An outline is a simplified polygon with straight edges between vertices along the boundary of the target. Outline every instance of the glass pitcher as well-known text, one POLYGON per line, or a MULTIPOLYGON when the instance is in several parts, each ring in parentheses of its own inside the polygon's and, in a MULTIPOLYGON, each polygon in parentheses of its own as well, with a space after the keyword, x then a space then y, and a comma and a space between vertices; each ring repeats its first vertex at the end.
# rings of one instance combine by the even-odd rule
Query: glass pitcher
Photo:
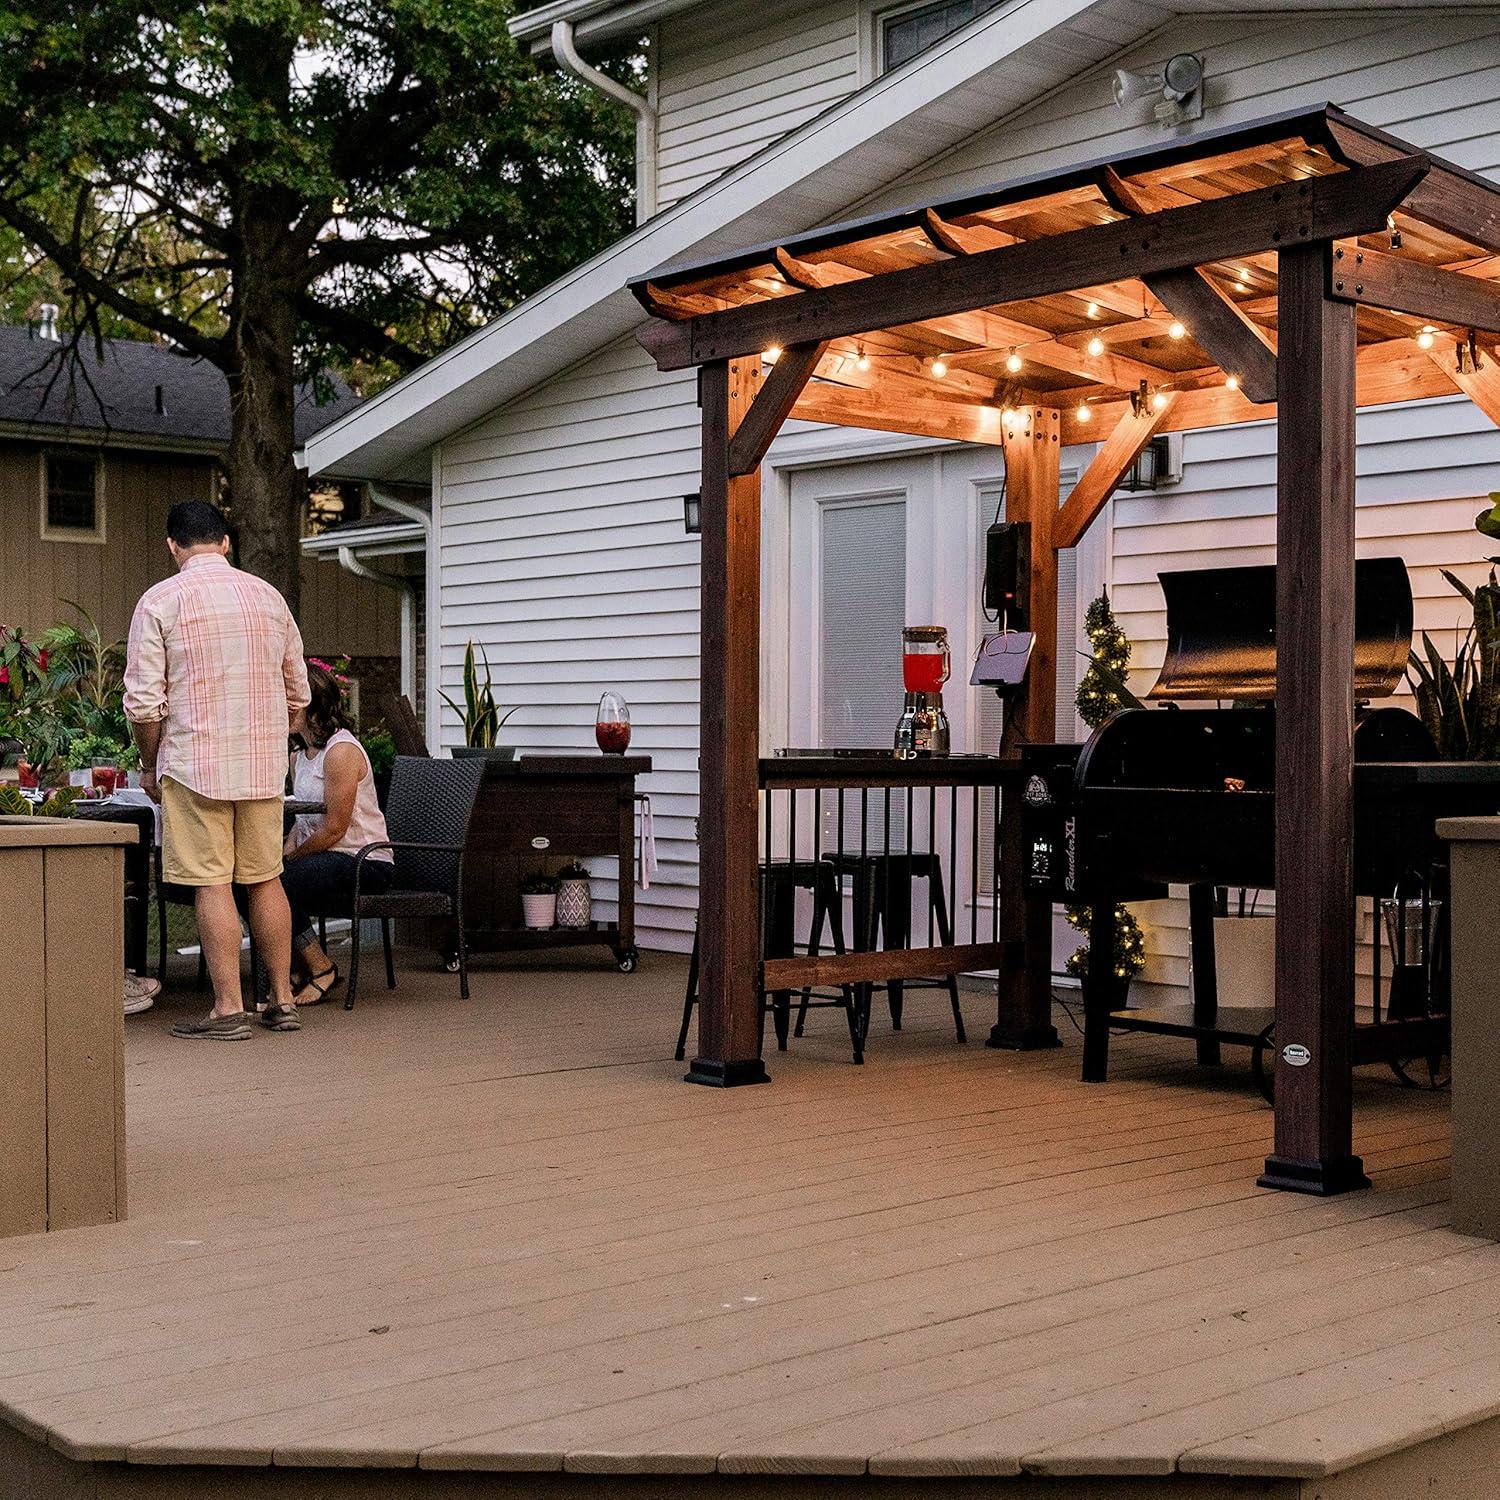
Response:
POLYGON ((939 693, 951 673, 951 660, 947 630, 941 626, 908 626, 902 630, 903 680, 905 691, 930 694, 939 693))

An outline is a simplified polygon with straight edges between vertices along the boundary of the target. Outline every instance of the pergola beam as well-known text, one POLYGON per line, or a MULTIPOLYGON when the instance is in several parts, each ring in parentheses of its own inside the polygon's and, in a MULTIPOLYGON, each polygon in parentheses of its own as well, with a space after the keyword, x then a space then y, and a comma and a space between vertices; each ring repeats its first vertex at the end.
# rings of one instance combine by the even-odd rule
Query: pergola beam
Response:
POLYGON ((1427 357, 1445 373, 1493 423, 1500 427, 1500 356, 1490 350, 1478 350, 1478 359, 1471 362, 1470 351, 1456 341, 1443 335, 1435 335, 1434 347, 1427 352, 1427 357))
POLYGON ((649 346, 660 368, 674 369, 757 353, 769 346, 853 336, 1006 303, 1069 292, 1080 286, 1187 267, 1287 245, 1374 232, 1429 171, 1428 157, 1417 154, 1392 162, 1234 195, 1135 219, 1096 225, 943 262, 908 267, 857 281, 734 308, 650 329, 649 346))
MULTIPOLYGON (((1146 273, 1143 284, 1190 330, 1194 339, 1224 371, 1235 373, 1248 397, 1258 403, 1274 401, 1276 389, 1275 347, 1268 332, 1248 318, 1198 267, 1146 273)), ((1180 205, 1181 194, 1162 188, 1149 188, 1130 183, 1109 167, 1101 175, 1101 190, 1114 206, 1138 216, 1180 205)))
POLYGON ((728 451, 728 469, 731 477, 745 476, 755 471, 815 370, 827 347, 825 342, 788 347, 784 350, 730 439, 728 451))
POLYGON ((1436 322, 1493 332, 1500 332, 1500 287, 1493 282, 1387 253, 1352 247, 1341 247, 1336 251, 1331 274, 1330 293, 1335 299, 1402 313, 1436 322))
POLYGON ((1176 393, 1166 393, 1161 407, 1149 402, 1139 411, 1132 407, 1122 417, 1076 484, 1057 516, 1054 526, 1054 546, 1058 549, 1075 546, 1102 509, 1126 473, 1149 441, 1164 425, 1177 398, 1176 393))

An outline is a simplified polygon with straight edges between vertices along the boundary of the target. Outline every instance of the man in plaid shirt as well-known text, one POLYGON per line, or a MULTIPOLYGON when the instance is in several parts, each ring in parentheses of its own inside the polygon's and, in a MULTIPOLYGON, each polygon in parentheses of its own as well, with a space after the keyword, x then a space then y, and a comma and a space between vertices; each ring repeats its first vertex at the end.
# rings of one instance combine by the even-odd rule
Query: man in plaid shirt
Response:
POLYGON ((216 1000, 208 1016, 173 1026, 174 1036, 238 1041, 251 1035, 240 983, 241 926, 231 886, 246 890, 250 925, 272 986, 271 1002, 259 1019, 271 1031, 300 1030, 290 993, 290 911, 281 883, 284 785, 287 772, 289 720, 310 699, 301 636, 283 598, 271 585, 230 565, 227 528, 221 511, 204 501, 183 501, 170 508, 166 542, 179 572, 145 592, 136 607, 129 636, 124 705, 142 760, 142 787, 163 806, 163 873, 167 882, 194 887, 197 924, 216 1000))

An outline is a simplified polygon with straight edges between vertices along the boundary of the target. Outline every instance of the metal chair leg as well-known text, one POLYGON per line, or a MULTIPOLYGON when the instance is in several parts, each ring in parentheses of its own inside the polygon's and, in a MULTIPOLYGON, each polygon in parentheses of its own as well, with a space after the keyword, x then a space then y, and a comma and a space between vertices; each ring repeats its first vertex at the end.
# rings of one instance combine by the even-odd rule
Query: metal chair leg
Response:
MULTIPOLYGON (((807 946, 809 957, 816 957, 820 954, 822 932, 828 916, 827 907, 827 895, 821 870, 814 874, 812 923, 807 946)), ((805 1023, 810 1006, 812 985, 803 986, 793 1035, 799 1038, 803 1036, 805 1023)))
POLYGON ((676 1061, 684 1061, 687 1039, 694 1007, 696 1003, 700 960, 698 930, 696 923, 690 958, 688 976, 681 1025, 674 1056, 676 1061))
POLYGON ((461 998, 467 1000, 470 996, 467 968, 467 947, 462 899, 461 894, 456 901, 457 940, 461 998))
POLYGON ((361 945, 360 940, 360 921, 357 904, 351 919, 350 941, 351 945, 349 974, 346 987, 344 1009, 348 1011, 354 1008, 358 983, 361 945))
POLYGON ((390 921, 389 917, 381 917, 382 940, 388 989, 392 990, 396 987, 391 938, 390 921))
MULTIPOLYGON (((940 940, 944 946, 953 946, 953 936, 943 887, 940 858, 934 854, 928 871, 929 897, 932 903, 940 940)), ((956 975, 949 974, 946 981, 953 1013, 957 1040, 961 1045, 967 1041, 956 975)))

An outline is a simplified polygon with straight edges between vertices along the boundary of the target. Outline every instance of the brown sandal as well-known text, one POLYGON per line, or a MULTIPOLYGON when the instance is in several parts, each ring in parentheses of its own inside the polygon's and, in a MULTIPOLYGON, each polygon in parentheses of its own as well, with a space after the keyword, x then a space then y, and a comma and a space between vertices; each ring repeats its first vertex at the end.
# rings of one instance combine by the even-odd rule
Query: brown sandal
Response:
POLYGON ((295 1005, 299 1008, 323 1003, 331 992, 343 981, 337 964, 333 964, 329 969, 310 976, 307 983, 294 998, 295 1005), (312 998, 304 998, 310 991, 312 998))

